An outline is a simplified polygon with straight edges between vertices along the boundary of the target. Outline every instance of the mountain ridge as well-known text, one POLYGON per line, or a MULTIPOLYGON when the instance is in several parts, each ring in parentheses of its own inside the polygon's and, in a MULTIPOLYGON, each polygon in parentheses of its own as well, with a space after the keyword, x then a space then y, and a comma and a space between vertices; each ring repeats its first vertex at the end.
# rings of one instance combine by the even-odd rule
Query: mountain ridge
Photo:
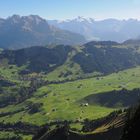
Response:
POLYGON ((127 47, 127 45, 123 46, 125 44, 120 44, 116 42, 108 41, 93 41, 80 46, 60 45, 44 47, 43 46, 37 47, 32 47, 13 51, 11 50, 3 50, 0 55, 1 61, 5 59, 7 59, 8 63, 13 65, 17 65, 19 67, 26 65, 29 72, 39 72, 43 71, 48 73, 49 72, 54 70, 59 66, 63 66, 67 68, 66 73, 61 72, 59 76, 65 75, 66 77, 72 74, 74 74, 69 70, 74 69, 75 66, 81 71, 85 74, 91 73, 98 72, 102 74, 107 74, 129 68, 134 67, 140 64, 139 60, 140 56, 139 52, 136 51, 139 50, 139 46, 136 48, 131 48, 132 45, 131 45, 127 47))
POLYGON ((69 32, 71 31, 62 30, 58 28, 48 24, 48 22, 44 19, 36 15, 24 16, 14 15, 10 17, 9 17, 6 19, 1 19, 0 26, 0 36, 1 40, 0 45, 1 48, 22 48, 30 46, 35 46, 51 44, 63 44, 67 45, 72 44, 80 44, 85 42, 85 40, 83 36, 75 33, 69 32))
POLYGON ((57 27, 78 33, 83 35, 88 40, 110 40, 120 42, 122 42, 129 39, 138 37, 140 33, 139 26, 140 28, 140 21, 136 19, 121 20, 109 18, 110 19, 99 20, 95 20, 91 18, 87 18, 79 17, 77 18, 60 21, 61 20, 48 20, 48 23, 57 27))

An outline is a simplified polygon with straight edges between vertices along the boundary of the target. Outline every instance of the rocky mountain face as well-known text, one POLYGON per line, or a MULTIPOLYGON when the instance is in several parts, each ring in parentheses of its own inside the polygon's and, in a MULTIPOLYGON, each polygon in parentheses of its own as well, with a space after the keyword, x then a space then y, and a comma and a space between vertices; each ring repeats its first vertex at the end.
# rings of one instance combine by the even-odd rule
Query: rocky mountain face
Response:
POLYGON ((59 29, 55 27, 49 25, 46 20, 41 18, 41 17, 34 15, 20 17, 19 15, 13 15, 13 16, 6 19, 0 19, 0 39, 1 39, 0 43, 0 47, 3 48, 21 48, 31 46, 43 45, 52 44, 77 44, 84 43, 85 41, 84 37, 81 35, 67 31, 59 29))
POLYGON ((140 34, 140 21, 134 19, 124 20, 108 19, 99 21, 95 21, 95 20, 91 18, 87 19, 82 17, 80 17, 70 20, 61 21, 55 20, 48 21, 51 25, 55 25, 57 27, 77 33, 81 34, 87 38, 85 39, 92 40, 110 40, 120 42, 133 38, 137 38, 140 34))
POLYGON ((73 45, 77 45, 85 43, 88 40, 110 40, 120 42, 134 38, 139 38, 140 32, 140 21, 132 19, 126 20, 107 19, 105 20, 99 21, 95 21, 95 20, 91 18, 87 19, 82 17, 74 18, 76 19, 62 21, 54 20, 46 20, 36 15, 24 16, 14 15, 5 19, 0 18, 0 48, 12 48, 17 49, 26 47, 31 46, 42 46, 50 44, 56 44, 73 45))

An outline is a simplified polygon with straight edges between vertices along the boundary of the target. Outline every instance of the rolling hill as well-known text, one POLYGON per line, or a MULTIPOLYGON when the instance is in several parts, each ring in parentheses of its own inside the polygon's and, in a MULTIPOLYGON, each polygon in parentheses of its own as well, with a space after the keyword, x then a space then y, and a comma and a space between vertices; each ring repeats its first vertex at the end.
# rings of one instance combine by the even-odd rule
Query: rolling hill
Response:
POLYGON ((56 70, 61 73, 59 73, 59 78, 63 77, 67 77, 73 75, 73 70, 77 70, 75 68, 75 66, 77 66, 79 70, 79 75, 77 72, 77 76, 79 76, 80 72, 86 75, 87 74, 95 73, 105 74, 109 74, 115 72, 133 67, 134 67, 140 64, 140 60, 139 47, 140 46, 132 47, 133 45, 127 46, 129 47, 122 45, 124 44, 118 44, 115 42, 105 41, 103 42, 92 42, 85 44, 82 46, 74 46, 60 45, 44 47, 34 47, 18 50, 5 50, 1 52, 0 57, 1 61, 6 60, 7 60, 8 64, 12 65, 16 65, 17 67, 21 67, 25 66, 25 72, 23 68, 21 72, 21 73, 44 72, 46 73, 51 72, 56 70), (66 67, 66 71, 57 70, 57 68, 61 68, 59 67, 66 67))

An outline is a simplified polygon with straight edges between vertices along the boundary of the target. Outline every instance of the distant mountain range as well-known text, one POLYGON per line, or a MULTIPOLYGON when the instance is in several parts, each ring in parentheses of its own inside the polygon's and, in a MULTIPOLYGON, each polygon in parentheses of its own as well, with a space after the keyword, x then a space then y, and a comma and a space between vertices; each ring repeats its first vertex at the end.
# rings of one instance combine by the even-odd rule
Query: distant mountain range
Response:
POLYGON ((130 42, 134 41, 129 39, 135 39, 140 38, 140 21, 132 19, 128 20, 124 20, 108 19, 100 21, 95 21, 95 20, 91 18, 87 19, 82 17, 74 18, 76 19, 62 21, 54 20, 46 20, 36 15, 24 16, 14 15, 5 19, 0 18, 0 48, 7 48, 18 49, 27 47, 32 46, 44 46, 52 44, 55 45, 61 44, 66 45, 80 45, 91 40, 99 41, 102 40, 108 40, 120 42, 124 42, 125 40, 129 40, 129 43, 130 42))
POLYGON ((21 48, 31 46, 41 45, 54 44, 80 44, 85 42, 85 38, 81 35, 76 33, 71 33, 73 32, 63 30, 48 24, 46 20, 40 17, 35 15, 25 16, 20 17, 19 15, 13 15, 13 16, 6 19, 0 19, 0 48, 21 48))
POLYGON ((91 18, 87 19, 82 17, 80 17, 70 20, 59 21, 57 20, 52 20, 48 21, 48 23, 55 26, 61 28, 59 29, 63 29, 77 33, 78 33, 86 37, 87 40, 110 40, 120 42, 122 42, 129 39, 136 38, 139 36, 140 36, 140 21, 133 19, 126 20, 108 19, 103 20, 99 21, 95 21, 95 20, 91 18))

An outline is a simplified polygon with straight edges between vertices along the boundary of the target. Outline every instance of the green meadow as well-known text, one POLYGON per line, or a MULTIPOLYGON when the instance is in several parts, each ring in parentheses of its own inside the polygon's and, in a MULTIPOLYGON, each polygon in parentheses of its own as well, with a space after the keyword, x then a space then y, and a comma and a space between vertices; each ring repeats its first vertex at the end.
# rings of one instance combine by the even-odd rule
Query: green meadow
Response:
POLYGON ((39 112, 33 114, 29 114, 29 112, 25 110, 17 113, 13 113, 12 115, 8 115, 3 117, 0 117, 0 121, 5 123, 9 122, 14 123, 19 121, 26 122, 38 125, 42 125, 53 121, 62 120, 70 120, 75 121, 77 120, 82 121, 87 118, 90 119, 96 119, 105 116, 114 110, 118 109, 120 107, 113 108, 105 107, 97 104, 84 106, 80 105, 87 103, 82 100, 82 99, 90 95, 95 94, 99 94, 107 91, 118 90, 122 89, 123 88, 130 89, 139 88, 140 86, 140 67, 135 67, 137 68, 134 68, 122 71, 105 76, 96 78, 90 78, 81 80, 77 80, 72 82, 67 82, 60 84, 51 84, 44 86, 43 86, 36 91, 31 98, 27 99, 27 100, 20 104, 15 105, 11 105, 1 108, 0 109, 0 113, 7 112, 13 112, 22 108, 26 108, 26 106, 28 102, 37 103, 42 103, 42 107, 41 105, 39 112))

